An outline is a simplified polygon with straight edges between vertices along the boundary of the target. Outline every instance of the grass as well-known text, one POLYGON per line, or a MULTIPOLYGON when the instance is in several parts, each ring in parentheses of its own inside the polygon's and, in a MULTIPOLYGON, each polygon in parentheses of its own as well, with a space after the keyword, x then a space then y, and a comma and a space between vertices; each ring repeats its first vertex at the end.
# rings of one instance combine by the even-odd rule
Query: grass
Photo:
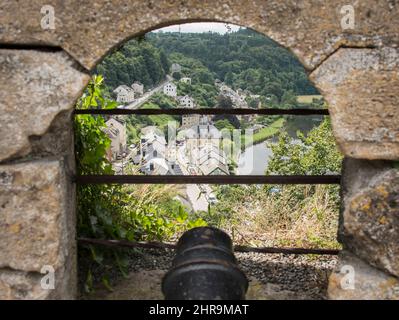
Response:
MULTIPOLYGON (((172 115, 168 115, 164 114, 166 115, 149 115, 148 118, 154 123, 152 124, 156 126, 163 131, 167 126, 169 122, 176 122, 172 115)), ((158 105, 151 102, 147 102, 141 106, 140 109, 144 108, 149 109, 162 109, 158 105)))
MULTIPOLYGON (((252 144, 254 145, 260 143, 277 134, 283 126, 285 122, 285 118, 279 118, 267 127, 261 129, 253 135, 253 139, 252 144)), ((243 135, 241 139, 242 145, 243 146, 247 147, 249 143, 245 141, 245 139, 243 135)))
POLYGON ((262 190, 256 191, 252 189, 242 197, 238 195, 236 201, 232 200, 228 203, 230 216, 222 222, 221 227, 234 237, 234 243, 257 246, 271 246, 317 248, 341 248, 336 239, 336 235, 338 227, 338 218, 339 212, 337 203, 333 198, 329 186, 321 185, 295 187, 295 191, 290 187, 281 187, 280 193, 272 194, 266 194, 262 190), (297 196, 304 199, 298 201, 297 196))
POLYGON ((321 95, 300 95, 298 96, 297 97, 297 102, 300 103, 307 104, 311 104, 313 101, 313 99, 321 99, 324 97, 321 95))

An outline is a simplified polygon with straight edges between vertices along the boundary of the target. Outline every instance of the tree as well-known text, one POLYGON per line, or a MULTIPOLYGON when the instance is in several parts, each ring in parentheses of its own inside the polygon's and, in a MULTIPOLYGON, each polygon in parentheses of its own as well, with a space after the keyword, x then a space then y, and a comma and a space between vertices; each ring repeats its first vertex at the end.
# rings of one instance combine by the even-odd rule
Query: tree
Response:
POLYGON ((159 52, 160 62, 164 71, 165 74, 169 73, 170 68, 171 64, 164 50, 160 50, 159 52))
POLYGON ((285 132, 280 134, 278 142, 269 144, 273 154, 269 160, 268 167, 266 174, 289 174, 293 175, 298 174, 316 175, 336 173, 340 172, 342 159, 342 154, 338 151, 331 128, 330 118, 326 118, 319 126, 311 130, 306 136, 298 131, 298 142, 294 142, 292 138, 285 132))
POLYGON ((238 31, 223 35, 212 33, 179 34, 177 33, 149 34, 147 40, 160 49, 164 50, 171 60, 183 66, 183 72, 192 78, 195 83, 204 82, 211 84, 211 80, 215 78, 222 79, 227 84, 235 88, 249 89, 253 94, 266 96, 273 95, 280 101, 284 93, 289 90, 293 90, 294 95, 317 94, 317 91, 309 80, 303 67, 294 55, 265 36, 248 29, 238 31))
POLYGON ((296 97, 292 89, 287 91, 285 91, 281 99, 281 103, 284 107, 286 109, 294 108, 296 106, 297 102, 296 97))
POLYGON ((146 87, 151 87, 159 83, 169 71, 170 63, 166 53, 162 50, 158 49, 145 39, 141 41, 134 39, 126 43, 120 50, 105 58, 97 67, 95 72, 104 76, 104 84, 111 93, 117 86, 122 84, 130 86, 135 81, 140 81, 146 87))
POLYGON ((175 80, 179 81, 181 78, 182 77, 180 72, 173 72, 172 76, 175 80))
POLYGON ((231 86, 232 84, 233 86, 233 83, 234 77, 232 72, 228 72, 225 77, 224 80, 225 83, 231 86))
POLYGON ((226 129, 231 130, 235 129, 235 127, 226 119, 222 119, 224 120, 219 120, 214 123, 215 127, 220 130, 226 129))

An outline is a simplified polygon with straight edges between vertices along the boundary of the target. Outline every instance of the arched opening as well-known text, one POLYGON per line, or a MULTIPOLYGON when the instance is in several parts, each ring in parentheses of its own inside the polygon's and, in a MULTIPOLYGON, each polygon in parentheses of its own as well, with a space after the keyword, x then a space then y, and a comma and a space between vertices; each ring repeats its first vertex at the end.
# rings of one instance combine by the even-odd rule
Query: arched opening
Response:
MULTIPOLYGON (((335 147, 329 121, 324 119, 327 105, 309 81, 301 64, 286 50, 268 38, 249 29, 218 23, 224 32, 184 32, 184 24, 175 32, 168 30, 157 31, 127 42, 117 51, 106 57, 96 68, 95 76, 78 104, 78 109, 96 111, 97 115, 77 114, 75 132, 79 175, 115 175, 116 179, 92 185, 86 182, 78 187, 78 237, 115 239, 129 241, 152 240, 173 241, 183 231, 194 226, 207 224, 226 229, 237 245, 257 247, 278 247, 295 246, 311 248, 339 248, 335 238, 337 226, 339 198, 337 186, 325 186, 326 179, 309 181, 298 179, 293 187, 285 180, 267 180, 267 175, 333 175, 339 173, 341 157, 335 147), (210 181, 197 184, 182 184, 172 176, 185 176, 207 176, 210 181), (118 176, 135 175, 139 177, 121 179, 129 186, 115 184, 118 176), (229 180, 231 176, 246 177, 240 185, 229 180), (119 114, 111 115, 97 110, 117 108, 119 114), (258 177, 258 182, 251 180, 251 176, 258 177)), ((253 298, 323 298, 327 279, 326 273, 335 265, 331 256, 321 259, 254 253, 242 253, 241 264, 253 278, 253 298), (304 284, 313 283, 309 288, 304 284)), ((127 275, 128 265, 140 268, 146 252, 127 254, 120 249, 111 252, 86 243, 82 248, 87 265, 81 271, 84 287, 90 291, 93 277, 107 286, 117 280, 102 274, 111 260, 123 275, 127 275)), ((156 257, 158 271, 168 265, 168 253, 157 254, 149 251, 150 259, 156 257)), ((131 298, 139 298, 137 291, 131 298)))
MULTIPOLYGON (((336 140, 346 157, 342 173, 342 195, 338 236, 343 247, 336 270, 330 277, 328 297, 332 299, 396 299, 399 273, 397 218, 399 138, 398 125, 398 68, 397 7, 392 1, 357 2, 352 6, 334 2, 317 5, 309 2, 282 1, 173 1, 129 1, 121 3, 98 0, 89 2, 72 1, 66 5, 58 0, 41 8, 39 3, 9 1, 3 6, 0 59, 0 97, 2 146, 0 153, 1 170, 0 175, 0 298, 12 299, 41 298, 76 298, 75 184, 84 182, 73 169, 72 130, 72 111, 78 97, 90 79, 89 73, 109 50, 133 36, 142 35, 156 26, 164 26, 174 22, 186 22, 204 19, 229 22, 248 26, 267 35, 296 54, 328 103, 336 140), (44 289, 40 284, 42 270, 51 270, 53 266, 55 273, 55 290, 44 289), (356 278, 346 279, 351 270, 356 272, 356 278)), ((143 176, 133 178, 141 183, 160 181, 176 182, 175 176, 143 176)), ((263 177, 246 179, 261 185, 282 182, 263 177)), ((85 176, 86 183, 104 181, 104 177, 85 176)), ((216 176, 196 176, 205 184, 216 176)), ((240 177, 228 175, 229 182, 244 182, 240 177)), ((160 110, 152 109, 152 115, 159 115, 160 110)), ((124 182, 134 181, 124 175, 124 182)), ((107 182, 116 182, 113 175, 107 182)), ((93 214, 93 224, 98 218, 93 214)))

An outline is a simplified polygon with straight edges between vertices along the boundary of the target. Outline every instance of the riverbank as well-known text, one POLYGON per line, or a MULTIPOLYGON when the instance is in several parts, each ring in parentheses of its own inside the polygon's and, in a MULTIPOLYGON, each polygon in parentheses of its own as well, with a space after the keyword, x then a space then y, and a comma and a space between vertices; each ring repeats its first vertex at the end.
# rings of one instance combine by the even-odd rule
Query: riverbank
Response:
POLYGON ((241 136, 241 141, 242 149, 244 149, 251 145, 255 145, 260 143, 272 137, 277 134, 284 125, 286 120, 282 117, 281 117, 268 126, 261 129, 253 135, 253 140, 251 141, 245 141, 245 136, 241 136))

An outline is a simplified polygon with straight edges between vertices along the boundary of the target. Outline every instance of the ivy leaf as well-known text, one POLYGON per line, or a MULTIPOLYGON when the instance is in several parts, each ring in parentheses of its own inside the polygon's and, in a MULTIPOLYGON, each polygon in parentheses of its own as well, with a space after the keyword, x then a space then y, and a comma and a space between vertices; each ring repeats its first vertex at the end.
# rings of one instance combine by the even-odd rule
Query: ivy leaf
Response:
POLYGON ((111 292, 115 291, 114 290, 110 284, 109 279, 110 278, 106 275, 104 275, 101 280, 103 284, 106 288, 108 290, 111 292))

